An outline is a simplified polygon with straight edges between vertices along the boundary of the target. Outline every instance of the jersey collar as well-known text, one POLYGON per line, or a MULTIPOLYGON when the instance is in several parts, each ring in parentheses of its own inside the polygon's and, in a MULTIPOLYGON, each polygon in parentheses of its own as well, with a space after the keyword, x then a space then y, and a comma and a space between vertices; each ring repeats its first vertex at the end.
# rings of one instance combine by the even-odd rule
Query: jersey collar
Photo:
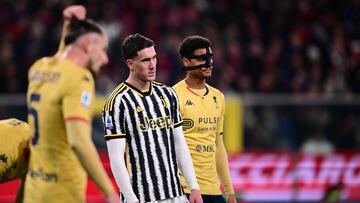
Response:
POLYGON ((186 89, 192 93, 193 94, 197 96, 202 97, 208 95, 209 91, 208 87, 207 86, 206 84, 205 87, 206 91, 204 95, 200 95, 194 92, 190 87, 186 86, 186 89))
POLYGON ((141 91, 137 88, 130 84, 126 82, 122 82, 132 90, 138 94, 143 97, 146 96, 148 96, 152 94, 153 84, 154 83, 150 82, 150 86, 148 91, 144 92, 141 91))

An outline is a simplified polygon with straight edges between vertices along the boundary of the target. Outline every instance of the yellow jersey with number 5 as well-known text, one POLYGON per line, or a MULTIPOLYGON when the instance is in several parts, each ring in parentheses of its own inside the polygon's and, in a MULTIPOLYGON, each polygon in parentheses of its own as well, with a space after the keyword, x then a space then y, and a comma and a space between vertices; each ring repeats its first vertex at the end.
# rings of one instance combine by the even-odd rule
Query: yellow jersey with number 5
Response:
POLYGON ((29 164, 29 168, 25 185, 25 202, 85 202, 85 193, 87 177, 86 173, 72 148, 69 144, 66 134, 65 121, 72 119, 82 120, 89 123, 91 122, 91 107, 94 97, 94 80, 90 71, 77 65, 69 60, 57 60, 57 58, 51 57, 38 60, 30 69, 28 74, 29 80, 27 95, 28 108, 29 112, 28 117, 29 123, 35 132, 31 142, 31 152, 29 164))

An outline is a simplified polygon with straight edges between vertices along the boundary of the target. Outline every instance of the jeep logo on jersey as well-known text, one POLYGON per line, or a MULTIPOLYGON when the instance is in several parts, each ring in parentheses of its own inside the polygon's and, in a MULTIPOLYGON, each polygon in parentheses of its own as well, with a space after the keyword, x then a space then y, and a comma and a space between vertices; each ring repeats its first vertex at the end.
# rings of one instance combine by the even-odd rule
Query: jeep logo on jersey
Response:
POLYGON ((144 132, 144 131, 160 129, 164 128, 169 129, 171 124, 171 120, 170 116, 164 116, 166 117, 161 117, 152 119, 152 118, 145 117, 143 121, 140 125, 140 130, 144 132))
POLYGON ((214 145, 196 145, 195 150, 198 152, 215 152, 214 147, 214 145))

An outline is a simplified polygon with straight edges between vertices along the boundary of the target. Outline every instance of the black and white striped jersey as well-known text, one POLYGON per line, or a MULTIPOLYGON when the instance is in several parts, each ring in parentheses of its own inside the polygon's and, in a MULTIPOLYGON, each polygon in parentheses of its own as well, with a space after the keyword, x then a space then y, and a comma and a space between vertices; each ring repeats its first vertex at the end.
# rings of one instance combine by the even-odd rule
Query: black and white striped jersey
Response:
POLYGON ((174 128, 182 125, 182 119, 179 108, 178 99, 175 92, 171 87, 158 83, 152 82, 148 92, 142 92, 128 83, 123 82, 115 89, 108 99, 104 107, 102 115, 106 140, 126 138, 127 144, 126 162, 131 181, 132 187, 140 202, 149 202, 177 197, 184 194, 179 178, 179 171, 176 157, 174 141, 174 128))

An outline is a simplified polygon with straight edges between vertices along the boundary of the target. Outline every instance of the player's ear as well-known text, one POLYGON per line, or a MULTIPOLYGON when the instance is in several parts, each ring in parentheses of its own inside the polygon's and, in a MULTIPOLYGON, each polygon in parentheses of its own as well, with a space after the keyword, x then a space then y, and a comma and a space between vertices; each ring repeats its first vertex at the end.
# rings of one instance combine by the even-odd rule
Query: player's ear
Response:
POLYGON ((86 53, 90 53, 92 50, 93 43, 92 43, 89 35, 84 35, 81 41, 81 45, 80 45, 84 52, 86 53))
POLYGON ((187 58, 186 57, 182 57, 182 62, 185 67, 190 66, 190 60, 187 58))
POLYGON ((126 62, 127 66, 129 67, 130 71, 133 71, 133 60, 131 59, 127 59, 126 62))

